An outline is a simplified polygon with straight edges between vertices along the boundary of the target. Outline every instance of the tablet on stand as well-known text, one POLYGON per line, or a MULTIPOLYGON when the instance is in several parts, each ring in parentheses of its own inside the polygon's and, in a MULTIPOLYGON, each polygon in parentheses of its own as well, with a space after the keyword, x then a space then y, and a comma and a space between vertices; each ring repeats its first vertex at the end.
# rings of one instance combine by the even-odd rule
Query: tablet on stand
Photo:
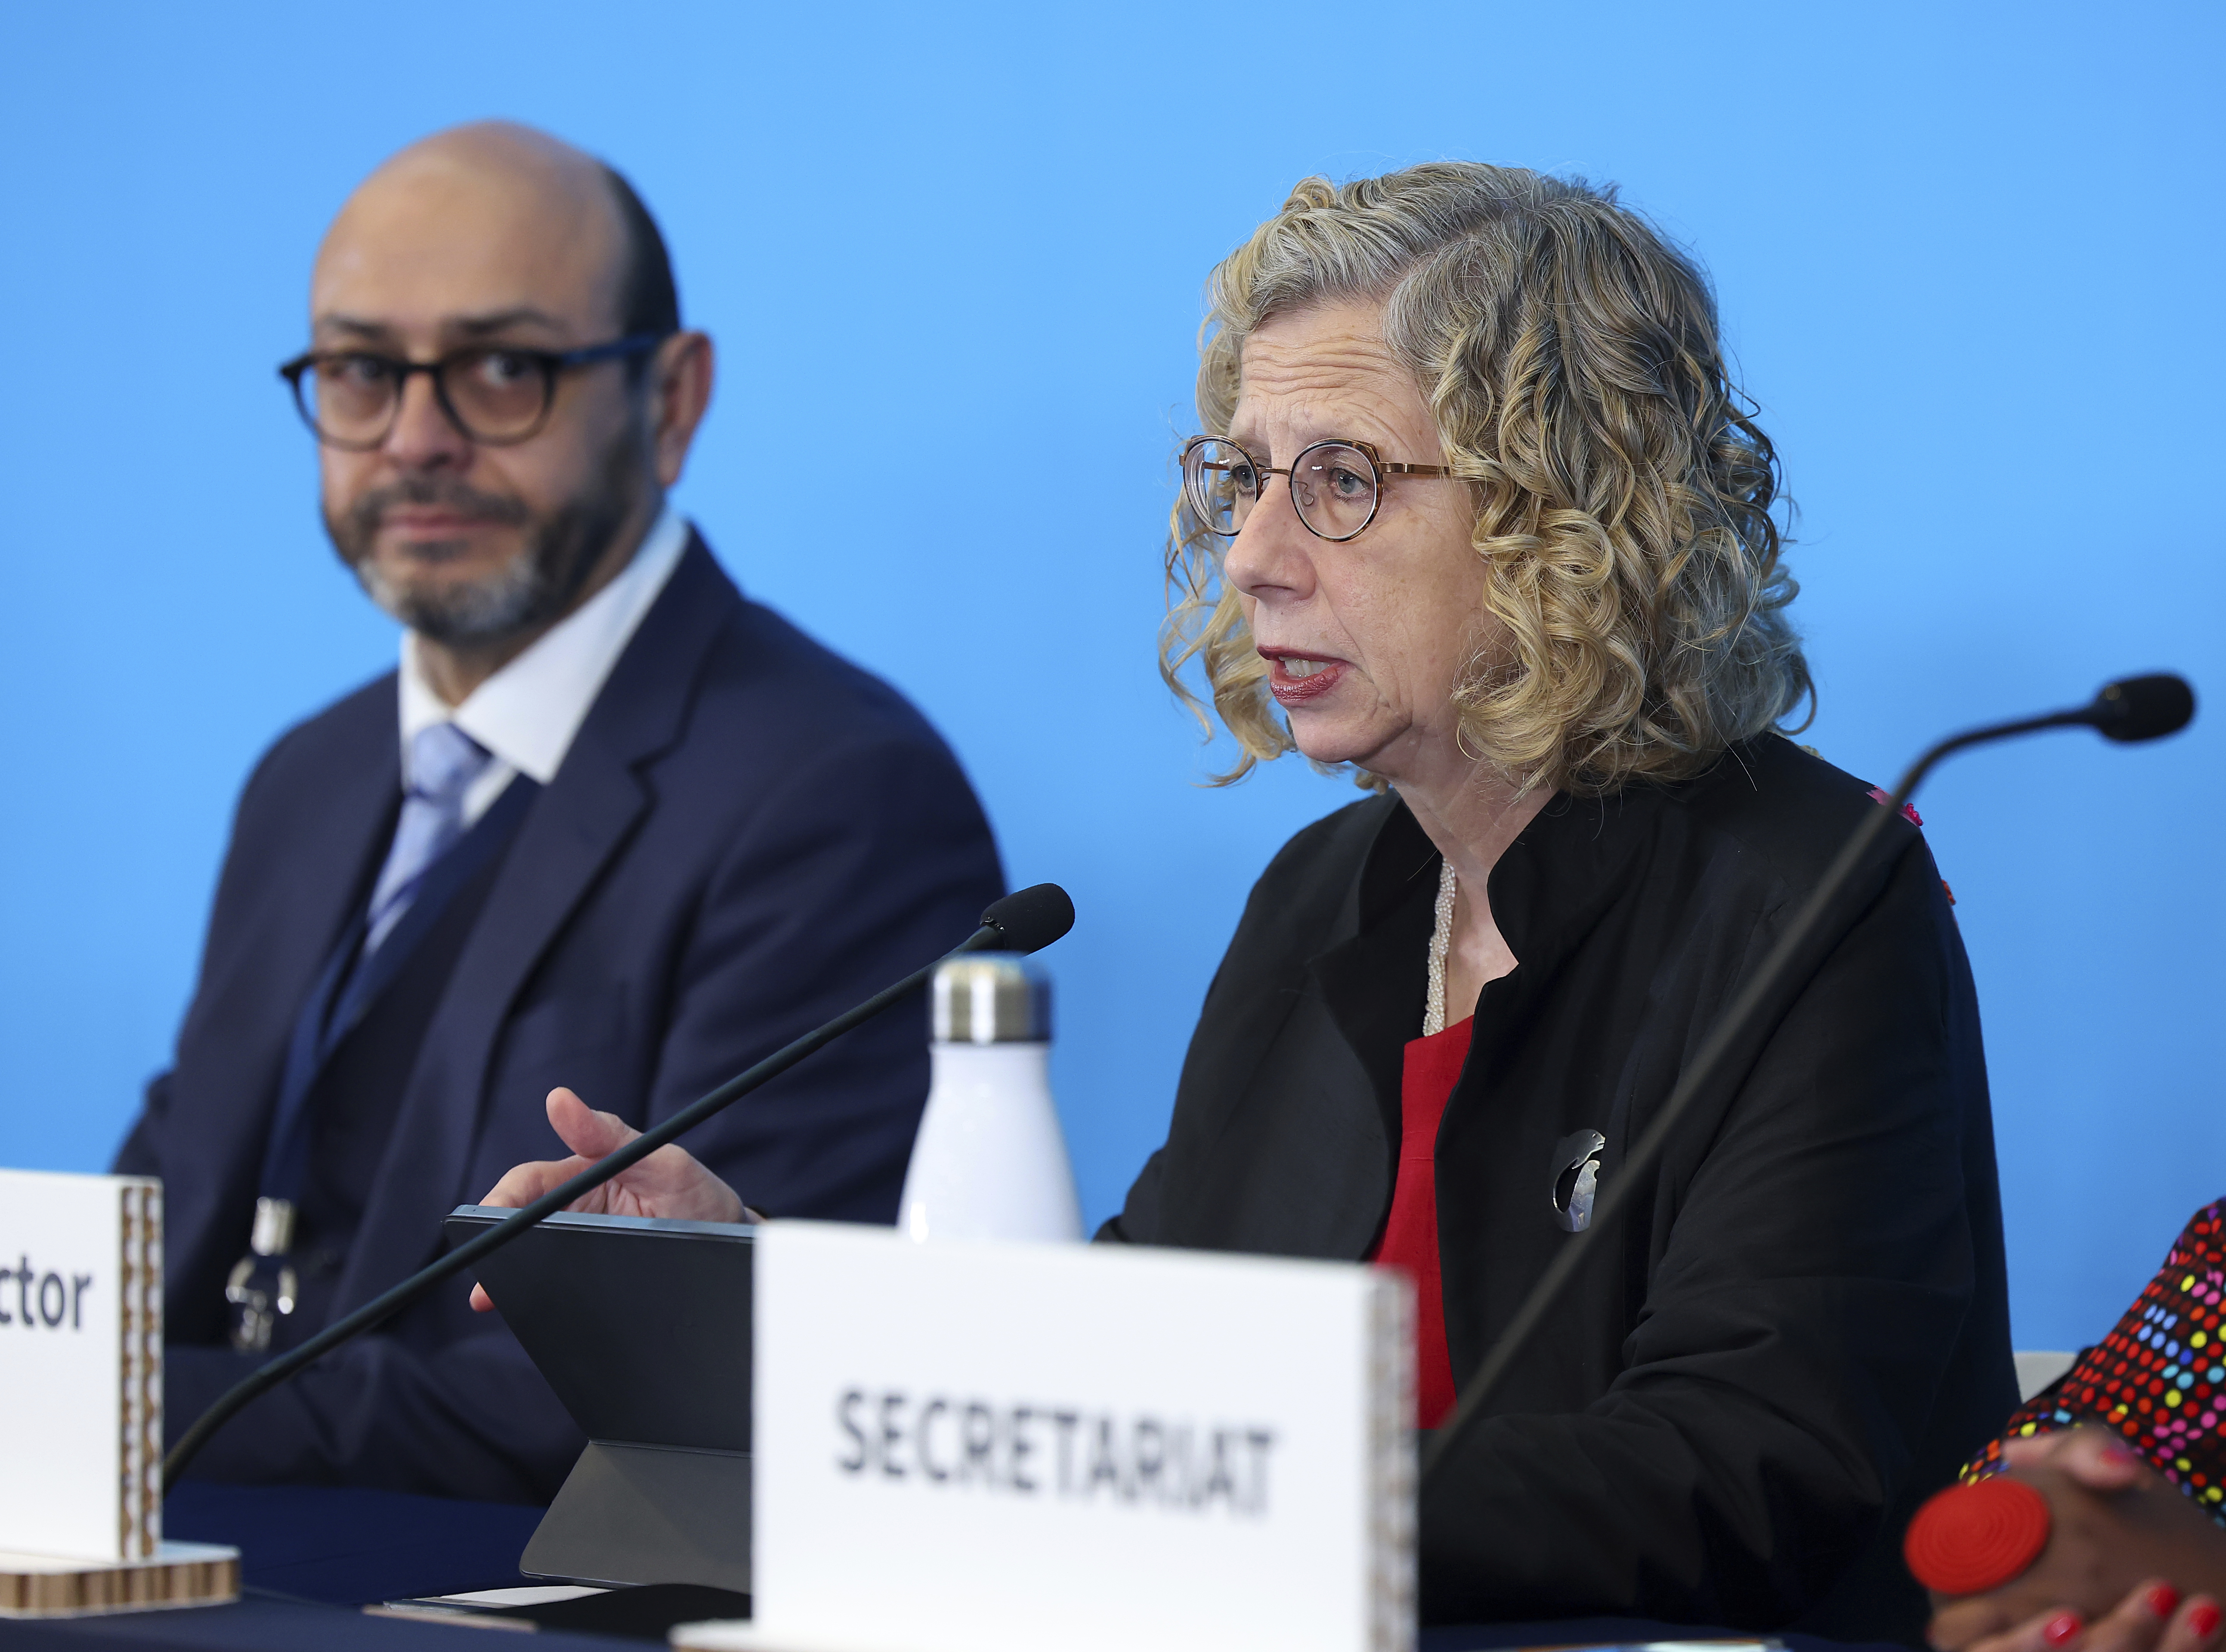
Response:
MULTIPOLYGON (((690 1583, 750 1592, 752 1226, 561 1212, 481 1261, 479 1282, 589 1442, 525 1552, 520 1570, 551 1580, 613 1586, 690 1583)), ((444 1224, 453 1243, 512 1216, 507 1209, 461 1205, 444 1224)))

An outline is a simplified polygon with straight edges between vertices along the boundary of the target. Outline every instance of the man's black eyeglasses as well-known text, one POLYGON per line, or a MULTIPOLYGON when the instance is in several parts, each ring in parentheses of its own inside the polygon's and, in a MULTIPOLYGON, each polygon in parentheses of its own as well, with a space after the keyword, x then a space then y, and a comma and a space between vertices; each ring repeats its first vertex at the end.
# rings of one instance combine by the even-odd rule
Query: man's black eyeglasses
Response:
POLYGON ((299 413, 321 442, 348 451, 370 451, 383 443, 395 424, 408 378, 419 372, 429 374, 440 408, 460 432, 474 442, 500 446, 523 442, 543 429, 552 410, 560 375, 569 370, 607 360, 637 357, 658 347, 668 334, 634 334, 603 344, 557 353, 492 344, 453 351, 431 362, 418 362, 362 350, 312 351, 283 365, 277 371, 290 386, 299 413))

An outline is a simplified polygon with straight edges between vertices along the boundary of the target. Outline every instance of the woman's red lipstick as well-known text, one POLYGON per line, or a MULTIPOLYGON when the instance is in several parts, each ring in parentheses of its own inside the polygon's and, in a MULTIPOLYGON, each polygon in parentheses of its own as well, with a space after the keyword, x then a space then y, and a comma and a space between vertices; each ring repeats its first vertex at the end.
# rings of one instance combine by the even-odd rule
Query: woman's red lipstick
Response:
POLYGON ((1270 664, 1269 684, 1272 696, 1285 708, 1303 705, 1329 692, 1341 678, 1347 663, 1331 658, 1306 655, 1295 650, 1260 648, 1257 651, 1270 664))

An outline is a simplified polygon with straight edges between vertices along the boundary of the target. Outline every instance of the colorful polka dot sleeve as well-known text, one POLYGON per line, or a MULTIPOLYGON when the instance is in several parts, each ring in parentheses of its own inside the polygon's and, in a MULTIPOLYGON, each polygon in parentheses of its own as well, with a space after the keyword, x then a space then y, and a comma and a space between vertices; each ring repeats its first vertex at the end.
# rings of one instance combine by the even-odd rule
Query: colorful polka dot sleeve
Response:
MULTIPOLYGON (((2048 1432, 2082 1422, 2114 1427, 2157 1469, 2226 1527, 2226 1341, 2222 1341, 2222 1292, 2226 1292, 2226 1199, 2197 1212, 2175 1242, 2165 1265, 2102 1343, 2084 1351, 2064 1379, 2014 1413, 2004 1438, 2048 1432)), ((1966 1468, 1963 1478, 1977 1480, 2000 1471, 2002 1441, 1997 1439, 1966 1468)))

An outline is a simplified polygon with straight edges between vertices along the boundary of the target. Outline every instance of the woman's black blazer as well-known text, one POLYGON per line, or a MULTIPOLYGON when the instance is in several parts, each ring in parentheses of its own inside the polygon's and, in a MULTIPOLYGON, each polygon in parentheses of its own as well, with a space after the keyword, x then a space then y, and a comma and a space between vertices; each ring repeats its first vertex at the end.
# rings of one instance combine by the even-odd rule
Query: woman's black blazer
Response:
MULTIPOLYGON (((2015 1406, 1994 1156, 1975 989, 1943 883, 1917 828, 1898 821, 1858 876, 1821 963, 1783 988, 1718 1093, 1703 1097, 1630 1210, 1421 1503, 1422 1610, 1430 1621, 1607 1614, 1915 1639, 1924 1605, 1897 1557, 1907 1515, 2015 1406)), ((1445 1113, 1434 1151, 1447 1336, 1457 1382, 1472 1371, 1559 1246, 1568 1241, 1549 1197, 1561 1139, 1587 1127, 1604 1134, 1603 1186, 1702 1038, 1873 802, 1865 785, 1774 734, 1739 746, 1695 782, 1632 785, 1606 801, 1555 797, 1504 854, 1489 882, 1491 909, 1519 965, 1482 992, 1468 1060, 1445 1113)), ((1395 794, 1347 807, 1297 835, 1260 879, 1208 995, 1186 1061, 1169 1133, 1102 1239, 1319 1258, 1361 1259, 1383 1229, 1400 1140, 1402 1046, 1419 1034, 1440 858, 1395 794)))

